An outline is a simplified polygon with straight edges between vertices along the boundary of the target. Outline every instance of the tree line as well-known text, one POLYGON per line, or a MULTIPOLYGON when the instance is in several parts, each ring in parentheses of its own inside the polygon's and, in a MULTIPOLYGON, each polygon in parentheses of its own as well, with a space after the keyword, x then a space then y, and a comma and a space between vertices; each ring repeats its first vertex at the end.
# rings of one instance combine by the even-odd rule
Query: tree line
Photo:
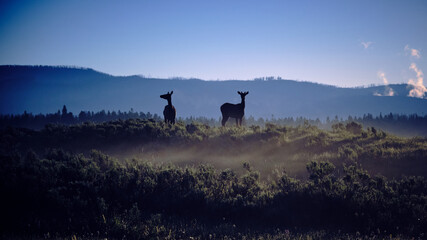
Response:
MULTIPOLYGON (((373 127, 396 135, 409 137, 416 136, 427 136, 427 115, 410 114, 410 115, 389 113, 384 115, 381 113, 376 116, 369 113, 362 116, 348 116, 347 118, 337 117, 328 117, 324 120, 301 117, 293 117, 277 118, 273 115, 269 118, 256 118, 252 116, 243 118, 243 124, 247 126, 259 126, 263 127, 269 123, 284 126, 291 126, 295 127, 308 124, 322 129, 331 130, 333 125, 340 123, 346 124, 354 121, 360 123, 365 127, 373 127)), ((99 123, 118 120, 125 120, 137 118, 147 120, 161 121, 162 117, 155 113, 145 112, 137 112, 132 109, 128 111, 110 111, 102 110, 97 112, 91 111, 81 111, 76 115, 68 111, 66 106, 64 105, 61 112, 59 109, 56 113, 38 114, 34 114, 24 111, 24 114, 6 114, 0 115, 0 128, 13 127, 17 127, 33 129, 42 129, 48 124, 58 124, 67 125, 78 124, 88 122, 99 123)), ((211 126, 221 126, 221 118, 194 117, 193 116, 184 118, 180 117, 177 120, 189 125, 193 122, 197 122, 211 126)))

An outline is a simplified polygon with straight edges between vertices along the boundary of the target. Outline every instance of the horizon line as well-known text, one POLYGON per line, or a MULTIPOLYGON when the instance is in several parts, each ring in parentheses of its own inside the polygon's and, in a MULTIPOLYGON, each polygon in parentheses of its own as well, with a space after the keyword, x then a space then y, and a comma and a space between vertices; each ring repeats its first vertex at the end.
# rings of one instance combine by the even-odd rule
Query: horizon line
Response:
POLYGON ((378 87, 394 85, 409 85, 405 82, 399 83, 395 83, 386 85, 384 84, 376 84, 374 83, 366 85, 360 85, 351 87, 345 86, 339 86, 325 83, 321 83, 307 80, 294 79, 290 79, 284 78, 280 76, 271 76, 255 77, 251 79, 205 79, 197 77, 184 77, 178 76, 164 77, 160 77, 142 74, 118 75, 114 75, 106 72, 100 71, 90 67, 86 67, 75 65, 35 65, 15 64, 4 64, 0 66, 1 67, 35 67, 58 68, 72 69, 83 70, 90 70, 99 73, 107 75, 113 77, 140 77, 144 79, 151 79, 174 80, 196 80, 213 82, 234 81, 291 81, 303 83, 309 83, 339 88, 361 88, 378 87))

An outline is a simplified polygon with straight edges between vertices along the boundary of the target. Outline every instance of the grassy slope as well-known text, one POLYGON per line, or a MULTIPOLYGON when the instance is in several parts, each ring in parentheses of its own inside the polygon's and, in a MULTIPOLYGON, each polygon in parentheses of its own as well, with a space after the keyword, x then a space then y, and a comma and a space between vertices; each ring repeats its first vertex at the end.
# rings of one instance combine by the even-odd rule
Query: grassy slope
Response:
POLYGON ((196 166, 200 164, 209 164, 220 169, 229 168, 240 172, 242 164, 246 161, 266 178, 278 170, 287 172, 290 176, 302 179, 307 177, 305 166, 310 160, 329 161, 339 167, 343 164, 359 163, 372 175, 380 174, 390 178, 406 175, 427 176, 427 140, 423 138, 400 138, 381 131, 376 131, 371 129, 363 130, 358 125, 352 126, 336 125, 333 131, 321 130, 315 127, 308 125, 297 127, 280 127, 268 123, 264 129, 256 126, 241 128, 226 128, 210 127, 197 123, 186 125, 179 123, 174 126, 168 127, 161 122, 133 119, 135 120, 116 121, 99 124, 87 124, 75 125, 70 127, 50 125, 41 131, 30 131, 6 130, 2 135, 3 141, 11 142, 10 147, 3 151, 15 148, 19 151, 23 149, 32 149, 40 154, 44 154, 48 148, 59 148, 78 153, 87 153, 92 149, 98 149, 121 160, 136 158, 158 163, 172 163, 179 166, 196 166))
MULTIPOLYGON (((361 165, 372 173, 381 173, 390 177, 405 175, 426 176, 427 139, 418 138, 408 139, 391 136, 383 132, 361 130, 359 125, 336 125, 333 131, 324 131, 308 125, 295 128, 274 126, 239 128, 211 128, 199 124, 167 126, 159 122, 130 120, 95 124, 86 124, 67 127, 50 125, 41 131, 9 129, 2 132, 0 141, 1 171, 0 186, 3 212, 1 233, 26 232, 30 234, 43 234, 49 232, 68 235, 86 235, 98 232, 96 236, 122 236, 126 234, 129 238, 156 237, 186 238, 193 236, 207 239, 210 234, 219 239, 229 236, 267 237, 272 236, 277 238, 298 237, 301 232, 316 231, 303 235, 330 238, 329 233, 341 230, 354 234, 357 230, 369 234, 399 234, 423 236, 426 223, 427 185, 424 179, 411 177, 398 180, 387 180, 382 177, 372 177, 359 166, 361 165), (120 158, 118 160, 90 150, 97 149, 120 158), (69 154, 51 148, 61 148, 75 153, 69 154), (182 168, 163 163, 173 163, 179 166, 198 166, 182 168), (200 163, 209 163, 213 168, 200 163), (297 176, 301 181, 288 176, 297 176), (343 162, 348 167, 340 167, 343 162), (288 174, 282 173, 283 167, 288 174)), ((343 232, 338 238, 345 237, 343 232)))

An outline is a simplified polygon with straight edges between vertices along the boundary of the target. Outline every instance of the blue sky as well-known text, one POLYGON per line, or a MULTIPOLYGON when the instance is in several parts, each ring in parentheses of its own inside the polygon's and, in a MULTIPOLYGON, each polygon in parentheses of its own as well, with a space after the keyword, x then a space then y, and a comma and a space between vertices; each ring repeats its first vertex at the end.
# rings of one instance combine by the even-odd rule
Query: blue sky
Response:
POLYGON ((41 65, 67 65, 87 67, 114 75, 142 75, 154 77, 194 77, 207 80, 250 79, 266 76, 272 76, 348 87, 384 83, 384 76, 388 83, 406 83, 411 79, 416 82, 419 78, 415 70, 421 71, 427 68, 427 1, 402 0, 364 1, 255 1, 249 0, 181 1, 132 1, 82 0, 20 1, 0 0, 0 64, 41 65), (416 63, 416 68, 410 68, 412 63, 416 63))

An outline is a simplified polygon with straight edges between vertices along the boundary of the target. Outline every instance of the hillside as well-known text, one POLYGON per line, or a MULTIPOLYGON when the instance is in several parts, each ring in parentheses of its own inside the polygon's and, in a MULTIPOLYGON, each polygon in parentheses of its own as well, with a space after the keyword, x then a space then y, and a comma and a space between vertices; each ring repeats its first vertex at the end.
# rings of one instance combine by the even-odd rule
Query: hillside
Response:
POLYGON ((148 160, 157 163, 171 163, 181 166, 208 164, 220 169, 228 169, 238 170, 243 162, 248 162, 265 176, 274 175, 275 171, 285 169, 292 177, 305 178, 305 166, 310 160, 329 161, 337 165, 357 163, 361 164, 373 175, 380 174, 390 178, 415 175, 427 177, 427 140, 423 138, 400 138, 380 130, 369 128, 364 130, 361 125, 353 122, 345 124, 338 123, 333 126, 331 131, 323 130, 311 125, 304 125, 296 127, 276 125, 269 123, 264 127, 255 126, 239 128, 235 127, 213 127, 195 122, 190 124, 179 123, 169 126, 160 121, 137 119, 129 119, 98 123, 88 122, 70 126, 50 124, 38 131, 28 129, 10 128, 0 130, 0 154, 23 153, 30 149, 36 153, 43 154, 50 149, 61 149, 72 152, 88 154, 93 148, 123 160, 135 158, 148 160))
POLYGON ((54 112, 63 105, 67 105, 68 109, 76 114, 81 110, 98 111, 104 109, 128 111, 132 108, 136 111, 141 111, 161 114, 166 102, 159 98, 160 94, 173 90, 174 94, 172 98, 178 117, 200 116, 220 118, 219 106, 224 102, 239 103, 240 98, 236 91, 250 91, 246 101, 246 115, 256 117, 296 117, 323 118, 337 116, 341 117, 354 116, 360 116, 366 113, 377 115, 381 113, 418 114, 426 114, 427 100, 406 97, 409 90, 405 84, 390 85, 398 95, 394 97, 373 96, 375 92, 384 92, 384 86, 364 88, 343 88, 313 83, 287 80, 249 81, 206 81, 195 79, 164 79, 146 78, 139 76, 116 77, 89 69, 81 68, 37 66, 0 66, 0 114, 16 114, 26 111, 36 113, 54 112))
POLYGON ((337 124, 331 132, 312 126, 286 127, 270 124, 263 128, 211 127, 198 123, 169 125, 151 120, 131 119, 94 124, 88 123, 68 126, 48 125, 41 131, 9 128, 0 132, 0 192, 2 196, 0 223, 0 235, 5 239, 31 238, 80 239, 149 239, 388 239, 424 239, 427 227, 427 193, 426 170, 427 142, 425 138, 400 138, 372 129, 364 130, 357 123, 337 124))

